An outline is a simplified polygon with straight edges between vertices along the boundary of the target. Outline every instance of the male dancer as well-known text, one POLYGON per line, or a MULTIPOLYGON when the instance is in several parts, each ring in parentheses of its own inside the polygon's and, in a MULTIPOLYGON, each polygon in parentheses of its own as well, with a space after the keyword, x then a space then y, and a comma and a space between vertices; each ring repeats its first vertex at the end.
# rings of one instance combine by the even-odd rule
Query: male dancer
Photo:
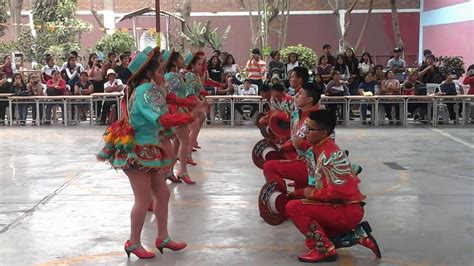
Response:
POLYGON ((376 242, 372 235, 370 226, 367 221, 359 224, 364 214, 364 202, 365 196, 361 194, 358 187, 359 179, 353 174, 350 163, 344 151, 339 148, 330 137, 336 125, 336 118, 330 111, 324 110, 310 112, 305 134, 305 138, 313 145, 307 150, 305 158, 307 162, 308 176, 308 187, 297 190, 293 193, 289 193, 289 197, 298 198, 287 203, 286 208, 286 215, 306 237, 305 244, 309 251, 299 256, 299 260, 305 262, 322 262, 335 261, 337 257, 336 247, 348 247, 353 245, 360 244, 372 250, 379 259, 381 256, 380 251, 376 242))
POLYGON ((263 167, 263 172, 267 182, 277 181, 281 191, 286 193, 286 185, 284 179, 289 179, 295 181, 295 189, 301 189, 307 187, 307 168, 304 158, 306 150, 312 146, 304 137, 304 130, 309 113, 319 109, 319 101, 321 97, 320 89, 315 85, 310 83, 306 83, 295 96, 295 103, 298 109, 291 114, 291 138, 280 147, 280 150, 287 159, 285 160, 277 160, 267 161, 263 167))

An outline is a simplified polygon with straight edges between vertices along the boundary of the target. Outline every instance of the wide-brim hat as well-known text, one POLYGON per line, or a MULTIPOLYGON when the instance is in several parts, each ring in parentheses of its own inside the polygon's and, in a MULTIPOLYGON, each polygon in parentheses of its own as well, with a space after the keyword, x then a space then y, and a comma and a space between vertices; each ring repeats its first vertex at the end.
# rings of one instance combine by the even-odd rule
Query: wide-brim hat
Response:
POLYGON ((154 48, 150 47, 146 47, 142 52, 138 52, 129 64, 128 68, 132 74, 129 79, 129 81, 134 81, 145 69, 145 68, 148 64, 153 58, 157 51, 159 52, 159 48, 157 47, 154 48))
POLYGON ((290 119, 289 115, 285 112, 281 111, 273 111, 269 118, 269 129, 277 138, 284 139, 288 139, 290 136, 290 119))
POLYGON ((162 57, 165 62, 167 62, 169 59, 171 55, 172 51, 168 50, 165 50, 163 53, 162 57))
POLYGON ((262 188, 259 194, 258 202, 260 215, 266 223, 271 225, 276 226, 281 224, 287 219, 285 209, 287 204, 289 200, 286 195, 286 193, 282 192, 279 187, 278 182, 267 182, 262 188))
POLYGON ((268 139, 262 139, 255 144, 252 150, 252 159, 254 163, 258 168, 263 169, 263 166, 267 161, 274 160, 284 159, 284 155, 280 152, 278 147, 274 144, 272 140, 268 139))
POLYGON ((108 69, 106 73, 106 76, 108 79, 109 75, 113 75, 112 74, 116 76, 117 76, 117 73, 113 70, 115 69, 108 69))
POLYGON ((184 63, 187 68, 193 60, 196 55, 190 52, 187 52, 184 57, 184 63))

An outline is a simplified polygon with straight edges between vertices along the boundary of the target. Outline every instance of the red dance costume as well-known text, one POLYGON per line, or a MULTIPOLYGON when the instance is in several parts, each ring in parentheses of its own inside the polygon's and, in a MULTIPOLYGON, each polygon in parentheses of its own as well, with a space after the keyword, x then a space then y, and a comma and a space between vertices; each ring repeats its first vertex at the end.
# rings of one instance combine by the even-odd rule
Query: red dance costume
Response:
POLYGON ((300 110, 292 112, 291 119, 291 124, 290 128, 292 137, 279 148, 286 160, 274 160, 266 162, 263 167, 263 172, 267 182, 278 182, 280 190, 281 191, 286 193, 287 189, 284 179, 294 180, 296 190, 305 188, 308 183, 308 176, 306 164, 304 157, 307 149, 311 147, 311 145, 304 137, 304 128, 308 118, 309 113, 320 109, 319 104, 305 111, 300 110), (297 147, 295 142, 298 138, 300 140, 297 147))
POLYGON ((299 257, 299 261, 312 262, 335 261, 337 257, 336 248, 360 244, 369 248, 380 258, 380 252, 376 243, 370 233, 370 228, 366 222, 366 227, 361 228, 358 226, 364 214, 363 201, 366 197, 360 193, 358 186, 360 182, 357 176, 353 174, 350 163, 345 153, 328 137, 315 146, 308 149, 306 156, 308 175, 308 182, 311 189, 311 196, 304 198, 304 189, 295 190, 295 195, 298 199, 289 201, 286 207, 286 215, 295 225, 301 233, 307 237, 305 244, 309 251, 299 257), (333 243, 330 238, 336 239, 339 243, 333 243), (343 233, 348 233, 345 237, 343 233))

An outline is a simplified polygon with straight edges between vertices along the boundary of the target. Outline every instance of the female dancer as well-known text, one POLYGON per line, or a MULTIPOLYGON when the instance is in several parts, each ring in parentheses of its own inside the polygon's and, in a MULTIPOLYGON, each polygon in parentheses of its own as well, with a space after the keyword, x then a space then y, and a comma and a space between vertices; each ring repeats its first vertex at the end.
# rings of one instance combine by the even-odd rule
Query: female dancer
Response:
POLYGON ((129 116, 125 113, 124 118, 112 124, 104 134, 105 146, 98 155, 98 159, 110 161, 114 168, 122 169, 129 178, 134 193, 135 201, 131 213, 131 230, 130 239, 126 241, 124 248, 128 256, 132 253, 143 259, 149 259, 155 257, 154 253, 147 251, 141 244, 141 234, 148 205, 152 196, 156 199, 155 214, 157 218, 158 237, 154 243, 161 253, 165 247, 176 251, 186 247, 186 243, 182 242, 178 243, 170 240, 167 230, 167 222, 168 204, 170 193, 166 184, 165 175, 170 169, 172 162, 164 150, 160 141, 159 134, 169 128, 176 126, 180 123, 190 123, 199 114, 198 109, 190 113, 176 114, 169 114, 166 103, 166 90, 148 81, 163 74, 158 62, 151 61, 154 52, 150 54, 138 53, 129 67, 133 74, 129 81, 130 86, 127 97, 132 93, 130 101, 131 108, 129 116))
MULTIPOLYGON (((188 89, 179 71, 180 69, 184 68, 184 62, 183 58, 179 52, 172 52, 166 64, 166 71, 165 78, 169 86, 171 92, 172 92, 179 98, 184 99, 193 94, 188 89)), ((189 176, 187 169, 187 164, 189 160, 190 143, 189 142, 189 129, 188 125, 181 125, 176 128, 176 137, 174 140, 174 147, 180 161, 180 167, 178 171, 177 177, 188 184, 196 184, 189 176)), ((177 113, 185 113, 190 110, 187 108, 181 107, 177 109, 177 113)))
MULTIPOLYGON (((185 75, 185 82, 186 86, 196 100, 205 103, 204 98, 203 98, 206 94, 199 75, 202 71, 204 62, 201 57, 197 54, 193 55, 190 53, 186 55, 185 65, 186 64, 188 70, 185 75)), ((191 157, 192 147, 199 148, 197 138, 206 116, 205 117, 205 112, 202 112, 200 116, 189 126, 190 130, 189 138, 191 143, 189 151, 190 157, 190 164, 197 165, 191 157)))

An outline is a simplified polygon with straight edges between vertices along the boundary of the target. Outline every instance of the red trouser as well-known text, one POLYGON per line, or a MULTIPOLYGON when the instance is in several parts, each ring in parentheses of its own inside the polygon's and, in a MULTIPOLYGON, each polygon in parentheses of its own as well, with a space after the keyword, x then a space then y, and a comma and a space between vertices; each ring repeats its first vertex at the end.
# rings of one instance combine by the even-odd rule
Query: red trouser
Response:
POLYGON ((320 205, 308 203, 301 200, 290 200, 286 206, 286 215, 295 225, 304 236, 307 233, 311 224, 316 224, 329 238, 349 231, 357 227, 364 215, 364 209, 359 203, 342 205, 334 207, 331 205, 320 205))
POLYGON ((286 185, 284 179, 287 179, 295 181, 295 190, 301 189, 305 188, 308 184, 308 176, 306 164, 304 160, 275 160, 271 161, 268 161, 263 165, 263 171, 265 178, 267 182, 271 182, 275 181, 279 183, 282 192, 286 193, 286 185))

